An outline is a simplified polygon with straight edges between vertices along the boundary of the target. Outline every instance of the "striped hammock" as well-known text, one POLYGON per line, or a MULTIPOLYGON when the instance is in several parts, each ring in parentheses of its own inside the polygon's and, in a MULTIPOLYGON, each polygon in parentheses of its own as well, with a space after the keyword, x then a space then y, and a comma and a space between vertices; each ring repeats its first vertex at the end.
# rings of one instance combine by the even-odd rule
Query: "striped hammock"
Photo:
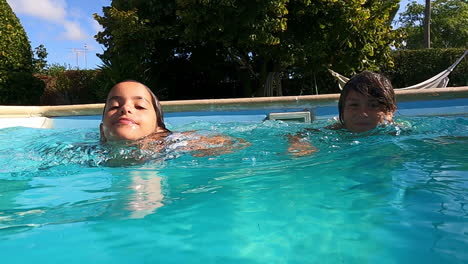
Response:
MULTIPOLYGON (((432 77, 422 82, 408 87, 400 88, 395 89, 402 90, 418 89, 439 88, 443 88, 447 87, 449 80, 448 76, 453 70, 461 61, 468 53, 467 49, 462 56, 458 58, 456 62, 449 67, 443 71, 432 77)), ((340 90, 342 90, 347 81, 350 79, 328 68, 328 70, 331 74, 338 82, 340 90)))

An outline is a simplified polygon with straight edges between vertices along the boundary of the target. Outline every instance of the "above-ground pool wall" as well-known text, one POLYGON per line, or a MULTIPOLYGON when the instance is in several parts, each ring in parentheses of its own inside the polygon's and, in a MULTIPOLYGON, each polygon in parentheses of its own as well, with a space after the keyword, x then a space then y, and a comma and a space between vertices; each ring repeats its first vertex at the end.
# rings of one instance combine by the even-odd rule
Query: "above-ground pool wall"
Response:
MULTIPOLYGON (((264 120, 271 112, 291 112, 310 111, 313 119, 329 118, 337 115, 337 105, 339 94, 251 98, 227 99, 188 100, 180 101, 161 101, 165 114, 166 121, 170 124, 182 124, 196 119, 210 121, 245 122, 255 122, 264 120)), ((88 104, 84 105, 48 106, 0 106, 0 128, 18 126, 42 128, 60 128, 95 127, 99 124, 104 104, 88 104)), ((398 105, 397 115, 443 115, 468 114, 468 87, 456 87, 452 88, 439 88, 420 90, 396 90, 397 101, 398 105)))

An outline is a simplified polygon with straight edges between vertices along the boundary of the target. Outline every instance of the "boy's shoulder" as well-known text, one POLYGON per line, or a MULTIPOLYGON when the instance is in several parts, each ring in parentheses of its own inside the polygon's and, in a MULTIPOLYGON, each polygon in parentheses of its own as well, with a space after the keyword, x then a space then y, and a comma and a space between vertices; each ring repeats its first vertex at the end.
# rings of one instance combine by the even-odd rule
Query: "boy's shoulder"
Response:
POLYGON ((335 130, 343 129, 344 128, 343 124, 340 123, 340 122, 336 122, 332 124, 325 127, 326 129, 335 130))

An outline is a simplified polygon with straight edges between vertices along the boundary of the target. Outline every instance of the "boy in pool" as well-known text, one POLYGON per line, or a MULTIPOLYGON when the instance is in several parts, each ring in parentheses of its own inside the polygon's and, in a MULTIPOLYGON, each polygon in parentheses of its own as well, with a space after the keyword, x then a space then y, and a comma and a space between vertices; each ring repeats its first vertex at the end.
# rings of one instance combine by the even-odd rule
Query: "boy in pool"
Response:
MULTIPOLYGON (((380 74, 368 71, 364 71, 350 79, 343 88, 340 96, 338 105, 339 115, 339 122, 328 127, 330 129, 345 129, 357 133, 365 132, 374 129, 378 126, 393 123, 393 116, 396 109, 396 103, 394 90, 392 84, 387 78, 380 74)), ((309 155, 317 150, 300 134, 294 136, 290 135, 288 137, 290 145, 287 150, 297 156, 309 155)))
POLYGON ((157 98, 148 87, 141 83, 132 80, 128 80, 116 84, 111 90, 108 95, 103 113, 102 123, 100 125, 101 142, 138 142, 138 146, 143 149, 149 149, 153 151, 160 151, 166 147, 168 143, 168 137, 172 143, 179 141, 184 141, 183 144, 178 144, 184 151, 195 151, 194 156, 202 156, 222 154, 232 152, 232 148, 241 148, 249 146, 247 142, 224 136, 217 135, 209 137, 200 135, 190 132, 179 133, 177 140, 173 135, 171 139, 172 132, 167 129, 164 122, 162 108, 157 98))

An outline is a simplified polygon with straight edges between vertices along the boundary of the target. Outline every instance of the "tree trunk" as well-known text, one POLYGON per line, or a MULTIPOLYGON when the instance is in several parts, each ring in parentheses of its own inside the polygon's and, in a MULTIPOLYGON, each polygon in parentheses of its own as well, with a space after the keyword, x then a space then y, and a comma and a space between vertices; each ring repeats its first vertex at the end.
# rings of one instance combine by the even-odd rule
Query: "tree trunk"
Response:
POLYGON ((430 29, 431 11, 431 2, 430 0, 426 0, 425 8, 424 23, 424 47, 426 48, 430 48, 430 29))

